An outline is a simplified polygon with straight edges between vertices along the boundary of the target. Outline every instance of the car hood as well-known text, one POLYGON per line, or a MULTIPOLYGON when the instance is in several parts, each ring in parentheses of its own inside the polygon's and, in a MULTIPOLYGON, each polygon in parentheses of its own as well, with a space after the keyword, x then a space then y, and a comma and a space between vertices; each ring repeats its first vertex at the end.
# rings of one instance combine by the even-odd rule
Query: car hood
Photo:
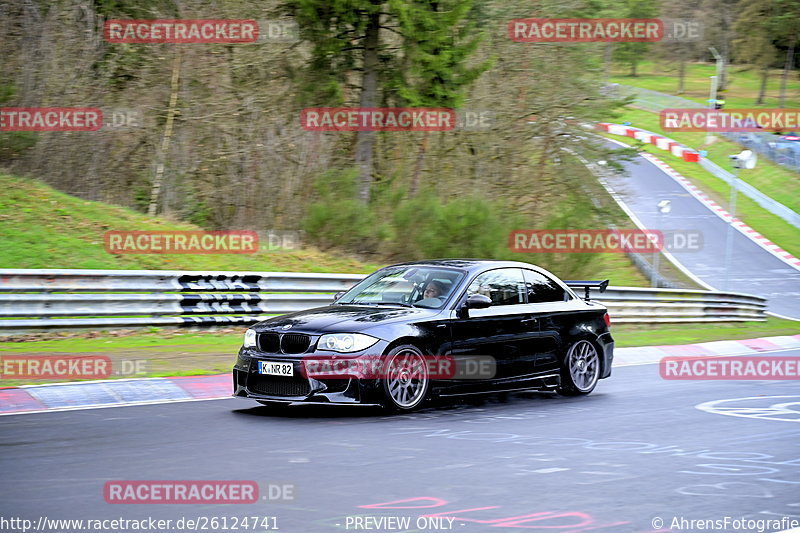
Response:
POLYGON ((332 305, 283 315, 260 322, 252 328, 258 331, 299 332, 312 334, 319 333, 342 332, 361 332, 376 326, 400 322, 416 321, 433 317, 440 313, 441 309, 432 309, 378 306, 354 305, 332 305), (290 324, 291 328, 283 329, 290 324))

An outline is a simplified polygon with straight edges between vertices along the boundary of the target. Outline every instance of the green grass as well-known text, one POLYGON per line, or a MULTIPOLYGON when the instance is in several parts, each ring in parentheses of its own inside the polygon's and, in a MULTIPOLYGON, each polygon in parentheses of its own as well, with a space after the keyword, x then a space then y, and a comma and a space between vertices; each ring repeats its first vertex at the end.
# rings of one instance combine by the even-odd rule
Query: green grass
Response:
MULTIPOLYGON (((230 371, 241 343, 245 327, 209 332, 189 332, 185 330, 152 328, 148 330, 138 330, 31 335, 0 343, 0 359, 10 356, 22 357, 42 355, 83 356, 108 357, 111 361, 112 379, 190 375, 217 374, 230 371)), ((0 387, 53 382, 59 380, 33 380, 4 377, 0 382, 0 387)), ((73 377, 60 381, 76 381, 73 377)))
MULTIPOLYGON (((677 65, 648 61, 640 63, 637 77, 629 77, 629 69, 621 65, 617 65, 612 72, 611 82, 625 84, 683 97, 706 105, 710 94, 710 76, 717 74, 714 64, 695 63, 687 65, 685 85, 685 93, 677 95, 678 79, 677 65)), ((726 100, 726 108, 747 108, 754 107, 761 81, 760 74, 757 70, 749 69, 745 66, 728 66, 728 89, 718 96, 726 100)), ((763 108, 778 107, 780 79, 782 71, 778 69, 771 69, 763 108)), ((787 91, 785 107, 800 107, 800 83, 794 70, 787 83, 787 91)))
MULTIPOLYGON (((743 194, 739 193, 737 197, 737 217, 757 231, 785 250, 796 256, 800 256, 800 230, 779 217, 768 212, 743 194)), ((730 187, 724 182, 711 174, 696 163, 686 162, 655 146, 615 135, 602 134, 608 138, 622 141, 628 144, 638 146, 643 150, 658 157, 691 181, 710 197, 724 208, 729 210, 730 187)), ((752 171, 744 171, 741 175, 743 179, 748 180, 747 173, 752 171)), ((637 122, 631 125, 638 127, 637 122)))
POLYGON ((0 174, 0 268, 50 268, 192 270, 281 271, 365 273, 378 269, 379 265, 363 263, 352 258, 310 248, 268 251, 263 242, 261 251, 254 254, 151 254, 108 254, 104 248, 104 232, 111 230, 201 230, 195 225, 172 221, 162 217, 152 218, 122 207, 84 200, 62 193, 34 180, 18 178, 0 174))
POLYGON ((12 340, 0 341, 0 354, 8 352, 46 355, 50 353, 79 354, 103 352, 138 351, 144 353, 152 348, 167 349, 179 347, 192 346, 194 351, 203 352, 230 349, 234 355, 242 341, 241 337, 246 327, 228 329, 223 332, 213 331, 205 332, 201 331, 191 332, 168 328, 167 329, 155 328, 140 331, 134 330, 112 331, 85 333, 41 334, 42 340, 36 340, 37 334, 12 340))
POLYGON ((722 340, 735 340, 771 336, 794 335, 800 334, 800 322, 769 317, 763 322, 714 323, 712 327, 709 323, 665 324, 612 324, 612 334, 615 339, 617 347, 629 347, 680 344, 689 344, 722 340))
MULTIPOLYGON (((611 284, 621 286, 631 286, 644 287, 649 286, 649 281, 630 261, 625 254, 617 253, 602 253, 598 262, 592 265, 593 271, 597 273, 594 277, 602 279, 607 278, 611 280, 611 284)), ((535 254, 528 254, 529 257, 520 260, 536 264, 535 254)))

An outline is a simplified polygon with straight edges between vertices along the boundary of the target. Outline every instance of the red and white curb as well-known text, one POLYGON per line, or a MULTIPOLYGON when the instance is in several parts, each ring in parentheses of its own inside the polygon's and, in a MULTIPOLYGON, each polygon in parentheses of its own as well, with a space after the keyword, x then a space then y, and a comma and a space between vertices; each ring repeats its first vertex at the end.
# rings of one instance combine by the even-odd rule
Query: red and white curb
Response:
POLYGON ((188 376, 161 378, 146 378, 60 383, 27 386, 0 389, 0 415, 18 414, 128 406, 219 399, 232 397, 232 378, 230 373, 205 376, 188 376))
POLYGON ((670 356, 703 356, 707 357, 749 355, 755 355, 761 353, 796 349, 800 349, 800 334, 791 336, 781 336, 767 337, 743 340, 727 340, 685 345, 671 345, 621 348, 615 349, 614 366, 628 366, 658 363, 662 358, 670 356))
POLYGON ((688 179, 655 156, 644 151, 640 155, 655 165, 679 183, 688 192, 726 222, 733 222, 732 226, 754 242, 791 266, 800 270, 800 259, 783 249, 737 218, 733 218, 728 212, 717 203, 711 199, 688 179))
POLYGON ((652 144, 658 148, 669 152, 687 162, 699 162, 700 158, 700 153, 672 139, 638 128, 623 125, 608 123, 597 123, 597 129, 614 135, 619 135, 633 138, 642 142, 652 144))
MULTIPOLYGON (((27 414, 182 402, 225 399, 232 397, 232 378, 230 373, 216 375, 93 381, 24 386, 16 388, 0 388, 0 415, 27 414)), ((800 349, 800 334, 791 336, 780 336, 741 340, 728 340, 694 344, 619 348, 615 350, 614 367, 653 364, 668 356, 721 356, 746 355, 796 349, 800 349)))

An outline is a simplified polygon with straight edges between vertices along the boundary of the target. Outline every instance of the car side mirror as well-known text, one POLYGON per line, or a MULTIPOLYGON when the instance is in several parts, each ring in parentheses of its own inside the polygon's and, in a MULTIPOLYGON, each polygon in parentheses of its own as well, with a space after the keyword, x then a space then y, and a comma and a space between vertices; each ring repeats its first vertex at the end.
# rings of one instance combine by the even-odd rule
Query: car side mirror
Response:
POLYGON ((341 298, 347 291, 339 291, 334 295, 333 300, 335 302, 341 298))
POLYGON ((487 296, 482 294, 471 294, 467 299, 465 303, 465 308, 470 309, 482 309, 490 307, 492 303, 491 299, 487 296))

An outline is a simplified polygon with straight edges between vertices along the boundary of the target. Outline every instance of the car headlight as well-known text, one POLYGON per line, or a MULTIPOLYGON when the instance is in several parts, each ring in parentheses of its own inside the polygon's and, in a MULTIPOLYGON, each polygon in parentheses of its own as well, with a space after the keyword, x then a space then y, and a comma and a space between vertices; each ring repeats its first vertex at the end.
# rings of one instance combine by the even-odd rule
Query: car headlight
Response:
POLYGON ((326 334, 321 336, 318 343, 318 349, 347 353, 360 351, 368 348, 378 342, 378 339, 368 335, 355 333, 338 333, 334 334, 326 334))
POLYGON ((244 347, 256 347, 256 331, 252 329, 247 329, 244 335, 244 341, 243 343, 244 347))

